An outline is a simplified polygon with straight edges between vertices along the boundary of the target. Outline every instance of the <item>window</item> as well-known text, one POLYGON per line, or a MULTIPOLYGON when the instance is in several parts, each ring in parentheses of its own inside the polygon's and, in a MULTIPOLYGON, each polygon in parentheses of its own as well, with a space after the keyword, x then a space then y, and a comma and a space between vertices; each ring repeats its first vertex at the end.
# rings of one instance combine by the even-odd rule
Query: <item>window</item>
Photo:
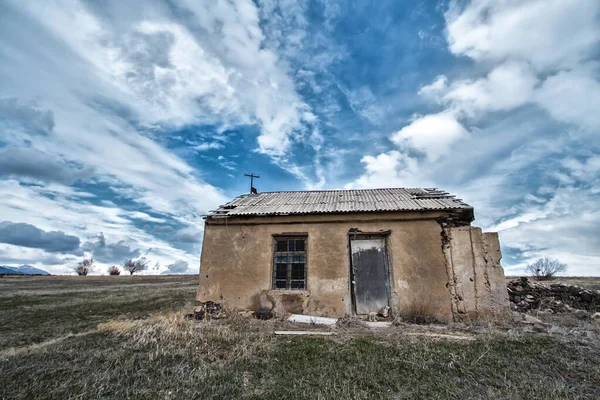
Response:
POLYGON ((274 254, 273 283, 273 289, 306 290, 306 237, 275 237, 274 254))

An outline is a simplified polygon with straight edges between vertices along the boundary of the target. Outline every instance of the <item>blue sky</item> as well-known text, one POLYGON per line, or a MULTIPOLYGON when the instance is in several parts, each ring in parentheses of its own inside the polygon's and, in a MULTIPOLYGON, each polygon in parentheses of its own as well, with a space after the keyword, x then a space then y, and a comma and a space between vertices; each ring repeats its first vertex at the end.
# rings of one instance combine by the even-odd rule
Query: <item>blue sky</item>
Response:
POLYGON ((31 264, 62 274, 83 256, 93 256, 99 264, 98 274, 129 257, 147 257, 152 263, 151 273, 198 271, 204 213, 249 189, 243 171, 259 173, 258 191, 390 187, 438 187, 451 192, 475 207, 476 224, 487 230, 499 230, 507 273, 519 273, 526 263, 543 256, 556 257, 570 266, 570 275, 600 274, 600 3, 595 0, 496 0, 433 2, 290 0, 249 1, 148 0, 144 1, 3 1, 0 5, 0 251, 0 264, 31 264))

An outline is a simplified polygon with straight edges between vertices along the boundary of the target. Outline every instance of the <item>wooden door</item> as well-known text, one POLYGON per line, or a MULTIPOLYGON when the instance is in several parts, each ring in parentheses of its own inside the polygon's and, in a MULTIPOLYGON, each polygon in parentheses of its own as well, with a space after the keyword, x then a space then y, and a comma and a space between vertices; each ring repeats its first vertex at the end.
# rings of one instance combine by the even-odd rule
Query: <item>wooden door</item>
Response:
POLYGON ((387 256, 385 246, 385 238, 381 237, 363 238, 350 240, 353 297, 356 311, 357 314, 368 314, 372 312, 378 312, 389 305, 389 277, 387 256))

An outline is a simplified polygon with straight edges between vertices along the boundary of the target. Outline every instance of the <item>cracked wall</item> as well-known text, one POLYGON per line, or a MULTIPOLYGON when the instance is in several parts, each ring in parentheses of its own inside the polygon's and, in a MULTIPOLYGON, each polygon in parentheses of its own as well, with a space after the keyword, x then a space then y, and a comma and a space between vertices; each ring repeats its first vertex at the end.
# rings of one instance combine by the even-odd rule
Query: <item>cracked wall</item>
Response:
POLYGON ((455 320, 492 319, 505 317, 509 310, 508 293, 507 293, 503 268, 500 263, 501 255, 500 247, 497 233, 483 233, 481 228, 468 226, 460 227, 446 227, 443 231, 443 249, 446 261, 446 268, 448 276, 448 287, 451 298, 451 306, 453 314, 455 320))
POLYGON ((445 321, 451 320, 450 299, 446 288, 447 278, 440 242, 441 228, 436 219, 442 217, 440 212, 405 213, 374 213, 339 215, 286 216, 230 219, 219 219, 207 221, 203 246, 199 289, 197 299, 201 301, 214 301, 241 310, 256 310, 264 303, 278 315, 297 313, 331 317, 338 317, 354 314, 349 278, 350 270, 349 232, 354 228, 364 232, 386 232, 386 247, 390 263, 391 309, 398 315, 416 308, 433 315, 438 319, 445 321), (307 234, 307 290, 272 290, 273 246, 273 235, 278 235, 287 232, 302 232, 307 234))
POLYGON ((197 297, 199 301, 214 301, 239 310, 256 310, 261 307, 272 308, 276 314, 297 313, 334 317, 354 314, 349 278, 350 268, 349 232, 386 232, 386 247, 390 264, 390 305, 394 315, 413 314, 417 313, 433 316, 436 320, 447 321, 496 316, 508 311, 508 297, 504 281, 504 274, 499 262, 501 257, 497 233, 482 233, 480 228, 467 226, 449 227, 450 215, 438 212, 407 212, 403 213, 372 213, 341 215, 323 215, 256 217, 208 220, 206 225, 200 273, 200 283, 197 297), (308 234, 307 251, 307 291, 272 290, 273 236, 288 232, 302 232, 308 234))

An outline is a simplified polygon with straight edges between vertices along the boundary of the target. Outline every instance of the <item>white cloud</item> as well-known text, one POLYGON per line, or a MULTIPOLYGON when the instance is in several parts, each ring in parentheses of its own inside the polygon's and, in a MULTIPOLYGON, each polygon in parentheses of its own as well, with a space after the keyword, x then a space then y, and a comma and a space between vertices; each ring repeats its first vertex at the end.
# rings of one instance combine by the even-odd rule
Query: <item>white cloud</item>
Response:
POLYGON ((190 273, 189 264, 185 261, 179 260, 174 263, 167 266, 167 270, 162 272, 162 274, 179 274, 190 273))
MULTIPOLYGON (((589 223, 597 218, 598 175, 600 164, 591 147, 574 152, 569 148, 569 136, 553 136, 543 130, 532 132, 529 137, 523 133, 523 121, 515 119, 508 122, 499 121, 475 132, 460 145, 460 150, 433 162, 427 159, 415 159, 395 149, 375 156, 366 156, 361 160, 365 165, 365 173, 345 187, 382 187, 397 186, 440 187, 456 195, 475 207, 476 224, 486 230, 500 231, 501 242, 507 255, 510 249, 517 249, 525 262, 547 255, 559 258, 570 265, 572 274, 597 274, 592 267, 600 262, 600 254, 589 238, 598 236, 598 224, 589 223), (569 236, 567 240, 560 242, 564 234, 569 236), (564 154, 572 154, 564 159, 564 154)), ((503 263, 513 273, 520 273, 524 263, 512 263, 507 257, 503 263)), ((523 117, 526 122, 537 123, 527 117, 523 117)))
POLYGON ((444 75, 438 75, 435 79, 431 84, 423 86, 418 92, 418 94, 426 98, 436 101, 440 101, 443 94, 447 89, 448 78, 444 75))
POLYGON ((468 136, 468 132, 457 120, 454 114, 450 112, 441 112, 443 113, 434 114, 418 117, 391 137, 392 141, 399 146, 403 147, 408 146, 425 153, 429 160, 434 161, 445 155, 449 154, 454 143, 468 136))
POLYGON ((53 274, 73 274, 73 267, 80 258, 75 257, 71 255, 64 255, 44 252, 43 250, 11 245, 0 244, 0 264, 5 265, 17 266, 25 264, 32 265, 53 274))
POLYGON ((571 67, 588 58, 596 50, 596 46, 600 40, 598 19, 600 12, 600 3, 595 0, 568 1, 560 0, 475 0, 463 6, 464 2, 452 1, 446 16, 449 50, 458 55, 465 55, 477 61, 490 61, 500 63, 509 58, 528 61, 538 70, 571 67))
MULTIPOLYGON (((593 267, 600 259, 595 239, 598 229, 597 194, 598 170, 596 157, 591 157, 598 144, 593 135, 600 126, 600 87, 597 64, 589 62, 600 42, 600 3, 591 1, 572 2, 554 1, 476 1, 463 5, 453 2, 446 16, 448 45, 454 54, 467 56, 475 61, 474 72, 488 71, 481 77, 449 81, 446 75, 438 75, 432 83, 421 88, 420 95, 445 107, 447 113, 457 119, 457 123, 480 123, 484 128, 472 128, 473 133, 460 149, 466 154, 481 156, 489 153, 489 165, 479 165, 484 171, 470 174, 477 179, 449 185, 448 189, 463 197, 476 208, 477 222, 488 229, 500 231, 503 245, 508 248, 519 249, 528 261, 546 255, 558 257, 572 266, 572 274, 597 274, 593 267), (558 121, 569 123, 579 129, 559 133, 545 132, 532 121, 522 127, 511 123, 494 123, 506 126, 497 132, 501 137, 496 139, 485 120, 493 112, 514 110, 529 104, 536 105, 558 121), (494 160, 497 145, 509 150, 515 143, 513 129, 523 130, 522 135, 532 135, 509 155, 494 160), (585 139, 587 149, 578 155, 589 154, 585 159, 563 156, 573 152, 568 146, 582 146, 577 141, 581 130, 590 134, 585 139), (564 235, 569 236, 564 240, 556 240, 564 235), (487 140, 487 148, 480 145, 487 140), (543 185, 538 180, 552 183, 543 185)), ((452 170, 454 177, 469 169, 467 162, 441 154, 437 159, 438 168, 428 160, 420 160, 419 171, 421 179, 434 179, 443 170, 452 170)), ((365 173, 360 179, 367 177, 376 181, 376 177, 365 173)))
MULTIPOLYGON (((44 8, 47 14, 29 4, 19 3, 22 7, 32 6, 31 18, 40 18, 39 25, 28 19, 22 20, 30 24, 25 41, 38 42, 39 46, 53 50, 38 54, 32 46, 16 44, 18 54, 5 58, 3 72, 7 78, 3 87, 3 95, 36 98, 41 110, 49 110, 53 116, 53 132, 43 137, 37 135, 29 137, 31 148, 43 153, 47 159, 65 160, 83 167, 80 171, 94 170, 94 181, 107 183, 115 190, 154 210, 189 222, 195 220, 201 213, 226 199, 219 190, 199 180, 194 169, 174 154, 139 132, 128 119, 136 117, 128 113, 131 109, 139 111, 143 122, 155 122, 150 116, 156 114, 157 118, 168 119, 178 114, 164 116, 152 108, 152 96, 137 96, 135 91, 139 89, 134 78, 142 72, 119 58, 108 39, 113 39, 103 27, 104 20, 97 18, 75 1, 66 6, 44 8), (32 82, 31 76, 39 76, 38 80, 32 82), (38 67, 44 63, 43 71, 38 67)), ((178 102, 181 96, 167 97, 169 85, 152 91, 161 99, 178 102)), ((2 24, 2 29, 11 30, 12 20, 2 24)), ((134 47, 142 53, 149 50, 143 47, 134 47)), ((8 47, 0 46, 0 51, 4 55, 8 47)), ((89 178, 89 174, 78 174, 75 178, 80 176, 89 178)), ((154 71, 160 70, 160 65, 154 65, 154 71)), ((41 171, 30 169, 40 176, 41 171)), ((126 38, 129 31, 121 35, 126 38)), ((5 30, 2 35, 10 36, 5 30)))
POLYGON ((529 218, 520 217, 500 229, 500 236, 504 246, 517 249, 524 253, 528 262, 546 256, 558 258, 569 265, 571 274, 582 275, 597 275, 600 258, 600 244, 598 233, 598 227, 600 223, 600 212, 597 207, 598 197, 588 190, 571 187, 565 187, 557 190, 552 198, 544 204, 532 207, 528 212, 529 218))
MULTIPOLYGON (((120 243, 134 250, 143 243, 145 256, 166 266, 177 260, 196 266, 198 256, 178 249, 135 226, 145 222, 166 222, 190 234, 189 240, 195 243, 200 215, 226 199, 219 190, 197 178, 203 174, 151 139, 166 129, 189 124, 215 123, 220 133, 243 123, 259 126, 258 151, 271 156, 274 162, 314 189, 326 186, 327 169, 336 169, 335 174, 352 170, 340 162, 343 150, 356 157, 356 148, 336 149, 318 127, 320 118, 331 118, 344 112, 333 95, 330 65, 345 55, 343 45, 330 38, 340 8, 328 2, 324 30, 315 33, 307 18, 307 4, 301 1, 218 1, 146 2, 143 8, 133 2, 47 1, 42 8, 32 3, 8 0, 0 17, 2 72, 2 96, 20 99, 14 104, 0 101, 0 114, 5 117, 8 104, 12 119, 4 141, 17 148, 27 143, 30 153, 47 155, 46 166, 67 165, 83 172, 94 171, 90 184, 108 185, 119 195, 111 202, 84 191, 48 182, 45 187, 20 185, 13 181, 1 181, 0 218, 19 214, 19 222, 34 224, 47 231, 60 230, 88 241, 102 231, 110 245, 120 243), (296 91, 312 89, 324 102, 311 110, 296 91), (139 204, 144 211, 128 212, 117 206, 120 195, 139 204), (290 153, 297 141, 302 143, 302 164, 290 153)), ((583 147, 595 153, 599 88, 597 67, 588 60, 597 56, 599 2, 592 0, 569 2, 554 0, 476 0, 472 2, 453 2, 446 16, 448 45, 454 54, 465 57, 459 67, 473 66, 471 70, 447 71, 418 92, 442 107, 394 129, 391 148, 381 134, 345 131, 343 140, 359 134, 374 139, 367 156, 359 157, 365 171, 346 187, 441 186, 475 205, 478 224, 503 230, 510 245, 522 243, 531 256, 550 235, 540 234, 529 243, 527 237, 551 228, 568 217, 559 206, 547 206, 557 188, 587 187, 576 193, 586 199, 596 194, 597 161, 581 154, 562 159, 561 149, 583 147), (585 142, 570 141, 547 125, 526 113, 536 104, 553 118, 591 131, 585 142), (547 146, 536 147, 544 135, 547 146), (548 157, 556 157, 556 163, 546 164, 548 157), (507 119, 499 111, 513 111, 507 119)), ((391 124, 406 115, 409 105, 377 107, 378 101, 366 82, 356 82, 359 89, 345 94, 357 113, 374 123, 389 118, 391 124)), ((28 171, 30 175, 46 173, 70 175, 45 181, 71 183, 73 171, 54 172, 47 166, 28 171)), ((197 152, 220 149, 222 139, 194 143, 197 152)), ((595 218, 592 204, 584 212, 570 211, 575 219, 595 218)), ((398 89, 399 80, 392 76, 386 91, 398 89)), ((581 240, 580 254, 589 254, 589 241, 581 240)), ((238 166, 215 156, 225 169, 238 166)), ((569 230, 574 242, 584 230, 569 230)), ((565 246, 556 252, 570 253, 565 246)))
POLYGON ((526 63, 518 62, 505 62, 492 70, 485 78, 474 80, 461 80, 453 82, 441 98, 447 104, 452 108, 469 116, 473 116, 479 113, 489 111, 511 110, 530 101, 533 95, 534 88, 538 81, 537 77, 526 63))
MULTIPOLYGON (((201 214, 226 200, 222 192, 198 178, 202 173, 152 139, 170 129, 190 124, 216 124, 220 133, 238 125, 255 124, 260 128, 257 142, 259 151, 272 157, 276 164, 287 163, 303 173, 307 185, 325 185, 322 173, 315 184, 308 176, 308 171, 290 162, 287 153, 294 141, 306 141, 318 152, 321 142, 317 117, 298 95, 287 64, 265 40, 255 3, 249 0, 203 2, 185 1, 169 6, 159 2, 146 2, 144 8, 130 2, 85 3, 77 0, 66 2, 49 0, 43 7, 11 0, 6 5, 4 18, 0 17, 0 36, 11 40, 0 41, 0 56, 3 60, 2 95, 20 100, 0 103, 1 114, 11 113, 11 135, 3 138, 22 153, 26 138, 30 154, 42 154, 47 158, 36 157, 38 166, 10 164, 10 176, 22 180, 25 172, 34 179, 68 184, 80 177, 90 184, 108 185, 113 192, 137 203, 146 211, 126 211, 105 199, 95 199, 97 206, 76 200, 91 194, 48 183, 43 187, 23 187, 12 181, 0 181, 10 194, 0 199, 0 218, 18 213, 20 222, 34 223, 43 229, 62 229, 84 239, 103 233, 109 243, 142 244, 149 249, 147 256, 167 265, 178 259, 193 264, 198 257, 176 248, 136 227, 132 221, 162 222, 174 220, 185 226, 199 226, 201 214), (74 167, 74 173, 58 168, 54 165, 74 167), (17 30, 23 30, 23 35, 12 35, 17 30), (38 215, 41 208, 48 217, 38 215)), ((221 139, 196 144, 196 151, 222 148, 221 139)), ((216 160, 228 169, 236 169, 237 163, 223 158, 216 160)))
POLYGON ((89 254, 95 261, 109 264, 116 263, 123 263, 125 259, 138 258, 141 254, 139 247, 136 247, 137 243, 130 241, 127 243, 124 239, 114 243, 107 243, 104 234, 100 233, 98 236, 89 241, 82 244, 81 248, 89 254))
POLYGON ((165 222, 165 220, 161 218, 159 218, 153 217, 146 213, 138 211, 122 211, 121 214, 133 219, 137 219, 146 221, 151 222, 155 222, 160 223, 165 222))
POLYGON ((353 182, 345 185, 345 189, 360 188, 376 188, 399 187, 415 187, 430 186, 426 180, 422 179, 417 159, 408 156, 396 150, 393 150, 386 153, 382 153, 376 156, 367 155, 361 159, 361 163, 365 164, 365 173, 353 182))
POLYGON ((593 155, 584 160, 578 160, 574 158, 566 158, 561 161, 562 166, 568 170, 570 176, 573 178, 583 182, 588 182, 597 178, 600 172, 600 156, 596 155, 593 155))
POLYGON ((114 98, 131 107, 146 124, 180 125, 201 122, 227 124, 233 125, 255 123, 261 127, 261 133, 257 139, 260 151, 269 155, 282 155, 288 150, 291 142, 305 127, 305 119, 310 109, 296 93, 294 83, 288 74, 287 65, 271 50, 263 47, 264 36, 261 30, 256 5, 250 0, 231 2, 222 0, 211 2, 184 1, 179 5, 193 14, 187 26, 170 21, 168 9, 152 5, 140 12, 135 12, 139 7, 132 3, 109 3, 106 7, 119 7, 118 13, 103 19, 92 13, 78 1, 40 8, 30 4, 19 4, 88 63, 98 79, 97 83, 114 98))
POLYGON ((201 152, 213 149, 220 149, 224 148, 224 144, 217 142, 212 142, 208 143, 203 143, 192 147, 196 150, 201 152))
POLYGON ((174 154, 167 151, 156 143, 133 130, 121 122, 89 108, 82 106, 77 108, 74 114, 66 114, 62 109, 56 113, 66 120, 70 121, 69 125, 59 124, 53 141, 33 142, 37 146, 44 146, 54 154, 67 153, 80 164, 94 167, 96 179, 107 182, 116 190, 131 198, 135 201, 150 207, 156 212, 174 215, 182 217, 200 213, 225 199, 223 194, 217 189, 197 179, 194 175, 194 170, 174 154), (94 126, 87 129, 87 120, 97 121, 94 126), (81 135, 81 130, 88 130, 89 134, 81 135))
POLYGON ((189 227, 181 229, 177 232, 173 239, 175 241, 185 243, 193 243, 198 244, 202 241, 201 231, 193 227, 189 227))
POLYGON ((384 107, 378 104, 377 103, 377 99, 371 90, 366 85, 356 90, 351 90, 339 85, 338 85, 344 94, 354 112, 358 114, 363 118, 375 125, 379 124, 385 116, 384 107))
MULTIPOLYGON (((192 254, 174 247, 169 243, 154 236, 135 226, 130 217, 144 217, 145 213, 137 212, 129 213, 115 206, 98 206, 81 200, 88 198, 93 199, 94 195, 61 185, 31 186, 20 185, 16 180, 0 180, 0 192, 4 193, 0 198, 0 219, 18 216, 17 222, 27 223, 46 231, 58 230, 79 237, 83 241, 96 241, 100 232, 111 249, 116 245, 123 247, 127 246, 133 250, 138 248, 151 260, 166 265, 176 260, 184 260, 192 264, 198 262, 198 254, 192 254)), ((1 259, 19 258, 14 263, 29 263, 54 273, 68 273, 64 265, 48 265, 47 255, 38 250, 6 245, 0 245, 1 259)), ((99 273, 104 273, 109 264, 99 262, 99 273)), ((73 263, 72 255, 60 256, 67 263, 73 263)))
POLYGON ((491 161, 491 168, 474 180, 445 188, 461 196, 470 204, 475 206, 476 224, 487 230, 499 231, 502 246, 508 255, 513 248, 519 251, 523 261, 512 265, 505 260, 504 265, 510 267, 511 273, 521 273, 525 264, 545 256, 555 257, 570 265, 569 273, 575 275, 598 275, 596 266, 600 261, 600 246, 597 242, 600 230, 600 213, 597 208, 599 192, 595 189, 600 181, 600 163, 597 156, 560 158, 560 154, 564 148, 564 140, 556 141, 540 138, 535 142, 514 151, 508 158, 491 161), (533 184, 523 185, 523 181, 532 177, 536 180, 533 184), (544 175, 538 173, 535 168, 554 172, 544 175), (537 181, 542 179, 547 185, 537 181))
POLYGON ((546 79, 541 87, 536 94, 536 100, 540 106, 547 110, 552 117, 558 120, 595 130, 600 129, 600 82, 593 75, 593 71, 584 68, 567 71, 562 71, 546 79))
POLYGON ((597 53, 597 49, 600 44, 600 3, 592 0, 569 2, 558 0, 534 0, 525 2, 512 0, 476 0, 463 7, 457 2, 452 2, 446 16, 449 49, 457 55, 465 55, 475 60, 480 67, 493 69, 486 77, 473 80, 458 80, 448 85, 438 77, 433 84, 422 87, 421 94, 455 109, 462 111, 469 117, 482 117, 481 113, 503 110, 510 110, 532 101, 545 110, 555 119, 587 128, 597 128, 600 124, 600 118, 596 111, 600 105, 600 84, 595 64, 588 63, 597 53))
POLYGON ((511 110, 534 100, 534 90, 539 81, 535 73, 526 62, 507 61, 497 66, 484 77, 477 79, 467 79, 454 81, 450 85, 445 75, 438 76, 431 84, 423 86, 418 93, 425 98, 446 106, 459 117, 476 117, 486 112, 511 110))
POLYGON ((17 177, 23 180, 32 180, 38 182, 56 182, 66 184, 71 184, 78 180, 87 180, 92 177, 94 170, 90 167, 80 167, 71 164, 60 156, 48 154, 29 147, 23 147, 7 146, 0 149, 0 173, 6 176, 13 177, 17 177))
POLYGON ((424 97, 446 106, 460 117, 479 117, 493 111, 509 111, 531 102, 545 110, 555 119, 590 129, 600 128, 600 113, 596 112, 600 104, 600 83, 594 76, 594 68, 584 66, 552 75, 542 81, 526 63, 508 61, 494 68, 486 77, 473 80, 458 80, 448 85, 445 76, 439 76, 429 85, 423 86, 418 93, 424 97))
POLYGON ((31 135, 47 135, 52 133, 55 125, 53 112, 37 109, 36 104, 23 104, 15 98, 11 99, 0 99, 0 126, 6 130, 16 129, 21 135, 24 131, 31 135))

